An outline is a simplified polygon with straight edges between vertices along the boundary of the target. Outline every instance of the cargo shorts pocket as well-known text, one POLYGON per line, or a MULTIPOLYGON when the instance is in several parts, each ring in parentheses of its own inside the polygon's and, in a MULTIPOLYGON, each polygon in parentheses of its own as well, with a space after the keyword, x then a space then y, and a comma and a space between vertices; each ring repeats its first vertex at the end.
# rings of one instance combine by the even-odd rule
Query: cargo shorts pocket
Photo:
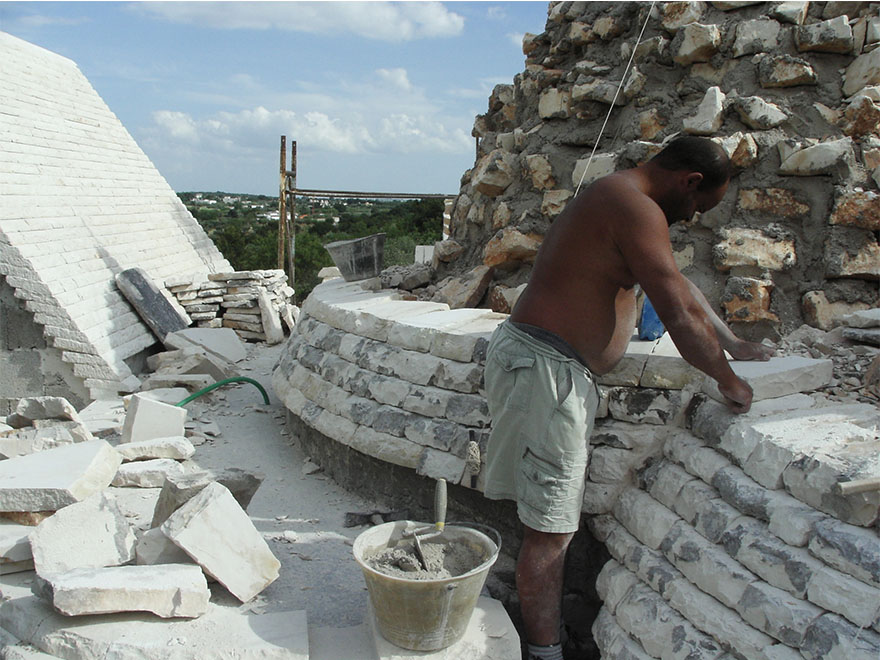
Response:
POLYGON ((492 354, 488 363, 485 376, 487 380, 491 378, 497 381, 491 388, 496 405, 500 408, 512 408, 526 411, 530 404, 534 383, 532 370, 536 362, 534 357, 527 355, 521 355, 501 350, 495 350, 492 354))
POLYGON ((561 522, 577 521, 580 513, 585 464, 581 466, 575 464, 560 466, 539 456, 527 448, 522 457, 519 477, 517 481, 517 498, 519 503, 541 517, 543 525, 553 526, 561 522))

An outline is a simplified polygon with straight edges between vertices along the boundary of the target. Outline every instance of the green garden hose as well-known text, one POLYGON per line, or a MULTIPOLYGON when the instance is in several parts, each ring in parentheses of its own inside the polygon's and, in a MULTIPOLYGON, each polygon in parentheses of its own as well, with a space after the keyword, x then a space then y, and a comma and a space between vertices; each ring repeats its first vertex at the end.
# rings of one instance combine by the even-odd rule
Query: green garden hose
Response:
POLYGON ((267 393, 261 384, 255 380, 247 377, 238 376, 225 379, 217 382, 196 392, 175 405, 177 407, 181 407, 195 399, 219 387, 232 382, 247 382, 256 386, 261 393, 265 404, 269 406, 270 402, 267 393))

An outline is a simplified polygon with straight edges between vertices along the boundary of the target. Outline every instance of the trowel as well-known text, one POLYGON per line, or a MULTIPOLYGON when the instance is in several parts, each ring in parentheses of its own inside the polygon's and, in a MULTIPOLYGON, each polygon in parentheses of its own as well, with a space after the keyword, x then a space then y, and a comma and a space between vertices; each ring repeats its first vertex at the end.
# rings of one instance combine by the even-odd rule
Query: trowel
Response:
POLYGON ((424 570, 429 570, 425 556, 420 542, 441 535, 445 527, 445 523, 447 506, 447 485, 445 479, 439 478, 436 483, 434 498, 434 517, 435 523, 434 527, 423 527, 404 534, 406 536, 413 535, 415 551, 421 565, 424 570))

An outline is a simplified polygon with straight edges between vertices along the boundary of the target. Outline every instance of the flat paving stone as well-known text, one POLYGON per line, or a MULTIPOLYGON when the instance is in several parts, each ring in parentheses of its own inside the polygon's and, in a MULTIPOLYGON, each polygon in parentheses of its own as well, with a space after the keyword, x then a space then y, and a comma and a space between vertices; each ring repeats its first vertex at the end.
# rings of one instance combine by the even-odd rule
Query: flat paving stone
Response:
POLYGON ((72 444, 28 455, 0 461, 0 511, 17 512, 54 511, 85 498, 101 490, 110 484, 122 460, 118 452, 107 441, 99 440, 72 444))

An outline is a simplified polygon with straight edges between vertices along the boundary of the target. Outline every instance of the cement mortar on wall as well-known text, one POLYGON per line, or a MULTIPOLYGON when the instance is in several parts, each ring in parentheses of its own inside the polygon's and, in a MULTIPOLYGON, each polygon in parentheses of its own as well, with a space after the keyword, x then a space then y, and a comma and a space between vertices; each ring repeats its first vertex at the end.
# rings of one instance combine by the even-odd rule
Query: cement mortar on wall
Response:
MULTIPOLYGON (((548 196, 564 197, 576 191, 579 175, 598 139, 595 158, 583 185, 611 169, 633 167, 657 152, 663 141, 683 132, 705 135, 722 143, 733 158, 737 172, 723 203, 686 227, 676 227, 671 231, 674 250, 693 254, 684 269, 718 309, 739 277, 764 280, 769 309, 742 306, 729 320, 741 335, 778 338, 806 322, 829 330, 830 305, 835 305, 834 316, 878 304, 878 250, 876 221, 860 228, 832 226, 831 211, 854 191, 877 192, 878 97, 863 102, 871 117, 857 130, 846 115, 855 111, 841 85, 877 85, 876 44, 863 38, 868 21, 877 21, 878 3, 848 3, 834 25, 854 37, 848 42, 830 44, 838 30, 821 29, 829 19, 824 2, 804 3, 805 15, 793 14, 775 3, 657 3, 650 18, 648 2, 550 2, 545 31, 524 37, 525 69, 509 84, 495 86, 486 113, 476 118, 473 131, 479 145, 474 168, 466 172, 451 213, 451 238, 462 247, 458 258, 435 261, 437 284, 484 264, 494 266, 492 289, 518 286, 527 281, 534 256, 490 250, 491 243, 506 231, 541 238, 561 207, 547 204, 548 196), (717 252, 726 231, 736 243, 747 230, 767 234, 766 250, 778 250, 783 239, 795 242, 789 258, 778 261, 757 254, 753 265, 728 262, 717 252), (803 62, 813 70, 815 80, 794 84, 761 78, 759 73, 778 61, 803 62), (781 164, 791 155, 807 158, 805 149, 822 141, 843 149, 827 163, 785 170, 781 164), (717 126, 705 131, 690 128, 709 87, 722 97, 717 126), (685 23, 719 34, 702 57, 683 56, 685 23), (600 140, 611 97, 584 90, 616 89, 642 26, 646 26, 631 72, 600 140), (774 104, 785 119, 766 125, 747 116, 745 102, 774 104), (741 194, 771 189, 782 192, 751 204, 743 203, 741 194), (491 164, 502 163, 505 176, 487 183, 487 171, 502 171, 491 164), (856 67, 871 72, 858 78, 856 67)), ((438 295, 429 287, 417 292, 425 299, 438 295)))

